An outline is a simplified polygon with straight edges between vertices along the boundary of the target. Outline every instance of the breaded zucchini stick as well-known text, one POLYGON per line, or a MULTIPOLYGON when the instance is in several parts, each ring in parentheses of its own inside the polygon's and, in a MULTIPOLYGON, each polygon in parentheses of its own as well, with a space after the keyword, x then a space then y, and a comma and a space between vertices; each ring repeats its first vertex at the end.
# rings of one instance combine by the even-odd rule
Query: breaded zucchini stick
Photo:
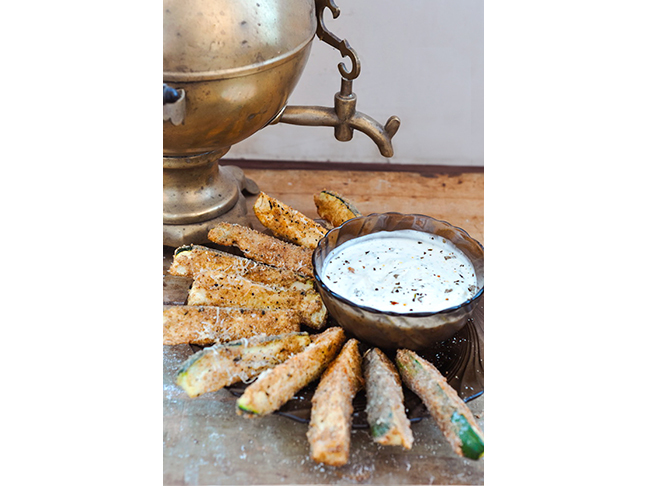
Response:
POLYGON ((274 235, 287 240, 298 245, 313 249, 316 247, 320 239, 325 235, 327 230, 325 228, 295 209, 261 191, 253 207, 254 212, 258 219, 264 226, 272 231, 274 235))
POLYGON ((249 380, 257 376, 262 372, 281 363, 305 349, 312 342, 309 333, 290 333, 276 336, 258 336, 206 348, 196 353, 183 363, 176 376, 176 383, 191 397, 195 397, 204 393, 215 391, 235 383, 249 380))
POLYGON ((336 227, 348 220, 361 215, 360 211, 356 208, 354 204, 339 194, 332 191, 324 190, 314 195, 314 200, 318 214, 332 225, 336 227))
POLYGON ((286 268, 279 268, 218 250, 198 245, 188 245, 176 249, 173 261, 169 269, 169 274, 180 276, 194 277, 205 271, 215 270, 241 276, 260 283, 299 290, 314 289, 314 280, 286 268))
POLYGON ((208 236, 209 240, 220 245, 238 247, 246 257, 256 261, 282 268, 287 268, 309 277, 313 278, 312 257, 312 249, 285 242, 274 237, 237 224, 229 223, 219 223, 209 231, 208 236))
POLYGON ((363 370, 365 382, 365 389, 367 400, 366 411, 372 437, 374 441, 382 445, 399 445, 406 449, 411 449, 413 438, 409 420, 406 415, 404 404, 404 398, 401 380, 396 368, 386 355, 378 348, 373 348, 366 353, 363 358, 363 370))
POLYGON ((257 283, 242 277, 215 272, 203 272, 196 277, 190 290, 187 301, 187 305, 204 305, 230 307, 241 307, 259 309, 294 309, 300 318, 300 322, 315 329, 320 329, 325 324, 327 316, 327 310, 318 292, 314 290, 308 291, 298 291, 269 286, 257 283))
POLYGON ((484 454, 484 440, 482 432, 470 410, 438 370, 430 363, 411 350, 398 349, 396 359, 396 364, 404 383, 420 397, 455 452, 459 455, 472 459, 478 459, 484 454))
POLYGON ((353 406, 353 398, 363 385, 362 360, 358 347, 359 343, 356 339, 351 339, 345 343, 339 354, 328 367, 322 376, 311 401, 312 405, 310 421, 307 437, 310 445, 310 456, 314 461, 333 466, 342 466, 348 462, 350 449, 353 406))
POLYGON ((283 363, 261 375, 256 381, 246 388, 245 392, 237 400, 237 413, 247 417, 268 415, 278 409, 293 397, 295 393, 312 381, 318 378, 338 353, 346 338, 343 330, 339 327, 330 328, 318 335, 313 337, 313 341, 305 350, 289 359, 283 363))
POLYGON ((168 345, 186 344, 207 345, 222 343, 244 338, 250 338, 256 335, 275 335, 300 331, 300 317, 293 309, 270 309, 266 310, 209 306, 180 305, 182 306, 163 306, 163 344, 168 345))

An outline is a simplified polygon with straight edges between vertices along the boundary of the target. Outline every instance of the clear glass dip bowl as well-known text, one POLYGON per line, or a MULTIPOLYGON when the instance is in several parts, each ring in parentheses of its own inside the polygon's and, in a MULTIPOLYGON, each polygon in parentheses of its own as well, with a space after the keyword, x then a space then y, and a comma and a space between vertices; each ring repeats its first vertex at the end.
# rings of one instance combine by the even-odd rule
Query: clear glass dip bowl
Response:
POLYGON ((351 335, 369 344, 386 349, 405 348, 415 350, 422 350, 438 342, 449 338, 461 329, 471 317, 473 310, 482 296, 484 289, 484 250, 481 244, 469 236, 467 232, 446 222, 428 216, 416 214, 403 214, 390 212, 354 218, 331 230, 320 241, 312 256, 316 285, 331 316, 351 335), (475 295, 461 304, 434 312, 418 312, 402 313, 378 310, 354 303, 330 290, 325 284, 322 272, 327 256, 337 247, 350 240, 366 235, 383 231, 393 231, 407 229, 416 230, 441 236, 451 242, 468 257, 474 266, 478 289, 475 295))

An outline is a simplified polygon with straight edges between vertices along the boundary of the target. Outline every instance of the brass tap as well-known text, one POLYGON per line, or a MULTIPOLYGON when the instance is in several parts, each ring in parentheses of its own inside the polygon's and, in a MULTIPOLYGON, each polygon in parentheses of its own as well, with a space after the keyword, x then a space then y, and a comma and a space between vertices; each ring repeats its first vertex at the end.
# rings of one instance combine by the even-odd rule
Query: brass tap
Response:
POLYGON ((352 92, 352 80, 342 77, 341 88, 334 98, 334 107, 310 106, 287 106, 270 124, 283 123, 305 126, 327 126, 334 127, 335 138, 339 141, 351 141, 354 129, 361 131, 371 138, 376 144, 384 157, 392 157, 394 153, 392 142, 392 138, 399 129, 401 121, 397 116, 391 116, 387 121, 384 126, 371 117, 361 112, 356 111, 357 96, 352 92))

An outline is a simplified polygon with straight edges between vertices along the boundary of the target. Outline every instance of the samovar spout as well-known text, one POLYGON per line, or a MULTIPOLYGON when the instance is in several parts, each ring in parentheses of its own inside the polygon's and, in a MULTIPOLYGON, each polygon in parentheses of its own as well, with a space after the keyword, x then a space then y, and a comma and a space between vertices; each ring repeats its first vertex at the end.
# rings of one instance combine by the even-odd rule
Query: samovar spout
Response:
POLYGON ((364 133, 371 138, 378 147, 381 154, 385 157, 391 157, 395 154, 391 139, 400 127, 400 119, 396 116, 391 116, 384 126, 379 124, 376 120, 358 111, 347 124, 351 127, 364 133))

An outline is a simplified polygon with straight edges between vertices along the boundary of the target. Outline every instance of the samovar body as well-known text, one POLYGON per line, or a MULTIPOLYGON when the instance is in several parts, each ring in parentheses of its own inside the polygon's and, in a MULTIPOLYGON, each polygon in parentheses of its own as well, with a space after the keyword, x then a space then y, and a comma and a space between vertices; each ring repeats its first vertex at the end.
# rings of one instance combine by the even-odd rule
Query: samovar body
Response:
POLYGON ((208 230, 220 220, 248 225, 244 192, 255 194, 259 189, 237 166, 219 166, 219 160, 232 146, 271 124, 282 122, 296 125, 333 127, 335 137, 341 141, 351 140, 354 130, 360 130, 373 139, 384 157, 393 155, 391 139, 398 129, 401 120, 392 116, 384 126, 355 109, 357 98, 352 91, 352 82, 360 73, 359 58, 346 40, 339 39, 325 27, 323 17, 328 8, 336 19, 340 12, 333 0, 164 0, 163 105, 163 167, 164 171, 163 210, 164 245, 175 246, 191 243, 206 243, 208 230), (341 91, 334 96, 334 107, 308 106, 287 106, 287 102, 305 67, 315 37, 337 49, 353 63, 349 70, 342 62, 338 66, 342 78, 341 91))

